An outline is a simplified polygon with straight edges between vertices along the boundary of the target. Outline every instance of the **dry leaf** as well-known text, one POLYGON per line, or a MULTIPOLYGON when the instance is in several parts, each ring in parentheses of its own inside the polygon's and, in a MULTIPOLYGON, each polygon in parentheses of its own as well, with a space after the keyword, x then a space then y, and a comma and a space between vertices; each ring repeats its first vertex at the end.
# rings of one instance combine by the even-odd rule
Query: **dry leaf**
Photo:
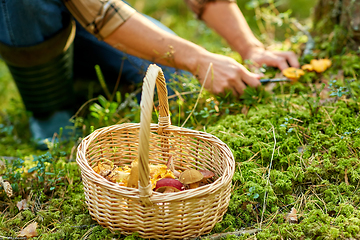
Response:
POLYGON ((249 110, 249 109, 245 104, 241 110, 241 113, 245 115, 247 115, 247 114, 249 110))
POLYGON ((34 223, 29 224, 27 227, 22 230, 21 231, 19 235, 17 236, 20 237, 24 237, 29 238, 37 236, 37 230, 36 230, 38 223, 36 222, 32 222, 34 223))
POLYGON ((24 209, 24 210, 28 208, 27 205, 27 200, 25 199, 22 200, 17 203, 17 206, 19 210, 20 211, 24 209))
POLYGON ((291 213, 289 213, 285 216, 285 220, 290 223, 298 223, 297 212, 297 210, 293 207, 290 212, 291 213))
POLYGON ((4 162, 0 160, 0 174, 4 174, 6 169, 6 166, 4 162))
POLYGON ((0 186, 1 184, 6 193, 8 197, 11 197, 13 195, 13 191, 11 185, 8 181, 4 181, 0 175, 0 186))

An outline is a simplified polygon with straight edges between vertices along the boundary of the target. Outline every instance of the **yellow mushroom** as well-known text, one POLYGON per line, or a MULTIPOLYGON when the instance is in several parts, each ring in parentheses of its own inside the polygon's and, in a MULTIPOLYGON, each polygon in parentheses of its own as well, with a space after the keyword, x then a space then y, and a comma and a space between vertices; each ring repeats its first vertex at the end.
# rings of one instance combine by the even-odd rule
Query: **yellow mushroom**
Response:
POLYGON ((330 63, 331 66, 331 61, 327 59, 328 60, 323 59, 315 60, 317 59, 312 59, 310 62, 310 63, 313 67, 314 70, 319 73, 324 72, 328 67, 330 63))
POLYGON ((323 62, 324 62, 324 65, 325 63, 328 69, 332 64, 332 61, 329 59, 319 59, 323 62))
POLYGON ((309 71, 313 71, 314 69, 312 65, 310 64, 306 64, 302 66, 301 69, 305 71, 305 70, 309 71))
POLYGON ((297 68, 291 67, 284 69, 282 72, 284 76, 290 79, 295 81, 299 79, 299 78, 305 74, 306 73, 302 70, 297 68))

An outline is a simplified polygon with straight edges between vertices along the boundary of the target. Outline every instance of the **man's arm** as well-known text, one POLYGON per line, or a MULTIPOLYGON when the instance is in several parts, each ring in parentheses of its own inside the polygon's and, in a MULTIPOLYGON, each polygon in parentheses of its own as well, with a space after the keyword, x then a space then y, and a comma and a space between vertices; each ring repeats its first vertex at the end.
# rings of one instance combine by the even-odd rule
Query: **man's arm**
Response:
POLYGON ((201 83, 204 81, 205 75, 210 63, 213 63, 213 78, 209 77, 206 82, 205 87, 209 90, 216 94, 224 92, 227 89, 233 91, 234 95, 242 94, 246 84, 254 87, 260 85, 259 79, 259 75, 250 72, 243 66, 231 58, 209 52, 203 48, 191 42, 169 33, 163 30, 119 0, 64 0, 65 4, 76 19, 91 33, 112 46, 132 55, 153 61, 162 64, 189 71, 198 78, 201 83))
POLYGON ((233 59, 225 56, 211 53, 199 46, 191 42, 169 33, 159 28, 139 13, 134 13, 122 26, 118 28, 111 34, 104 39, 105 42, 127 53, 153 61, 162 64, 189 71, 198 78, 201 82, 204 80, 205 74, 210 63, 213 63, 214 77, 213 81, 208 78, 205 87, 216 94, 224 92, 227 89, 231 90, 236 94, 242 94, 246 84, 254 87, 259 85, 258 75, 251 73, 233 59))
POLYGON ((236 51, 245 59, 249 59, 259 64, 265 63, 269 66, 279 67, 282 70, 288 67, 288 63, 294 67, 299 67, 299 63, 296 56, 293 52, 267 51, 264 49, 263 45, 253 34, 244 17, 236 3, 223 1, 207 2, 203 11, 201 17, 207 24, 208 26, 212 28, 225 38, 231 47, 236 51))

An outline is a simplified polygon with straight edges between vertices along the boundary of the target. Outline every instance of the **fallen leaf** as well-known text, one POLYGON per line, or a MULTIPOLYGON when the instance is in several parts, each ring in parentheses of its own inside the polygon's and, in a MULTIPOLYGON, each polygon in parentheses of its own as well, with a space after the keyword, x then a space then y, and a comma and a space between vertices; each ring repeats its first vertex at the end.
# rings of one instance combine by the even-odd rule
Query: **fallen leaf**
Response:
POLYGON ((8 197, 11 197, 13 195, 13 191, 11 185, 8 181, 4 181, 0 175, 0 185, 2 186, 6 193, 8 197))
POLYGON ((20 237, 24 237, 29 238, 37 236, 37 230, 36 230, 38 223, 36 222, 32 222, 34 223, 29 224, 27 227, 22 230, 21 231, 19 235, 17 236, 20 237))
POLYGON ((247 115, 247 114, 249 110, 249 109, 245 104, 241 110, 241 113, 245 115, 247 115))
POLYGON ((298 223, 297 212, 297 210, 293 207, 290 212, 291 213, 289 213, 285 216, 285 220, 290 223, 298 223))
POLYGON ((28 208, 27 205, 27 200, 25 199, 22 200, 17 203, 17 206, 19 210, 20 211, 24 209, 24 210, 28 208))
POLYGON ((0 160, 0 175, 5 173, 6 167, 5 163, 4 162, 0 160))

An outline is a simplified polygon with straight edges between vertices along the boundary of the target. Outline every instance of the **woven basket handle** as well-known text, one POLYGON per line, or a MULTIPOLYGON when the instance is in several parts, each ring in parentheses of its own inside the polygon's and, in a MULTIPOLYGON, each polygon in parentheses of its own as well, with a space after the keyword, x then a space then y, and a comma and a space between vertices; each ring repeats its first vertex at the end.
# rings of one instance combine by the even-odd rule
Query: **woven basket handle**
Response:
POLYGON ((145 206, 150 206, 151 202, 149 198, 152 194, 152 190, 150 180, 149 157, 150 126, 152 115, 154 93, 155 83, 156 82, 157 89, 159 100, 159 123, 158 134, 162 134, 163 129, 170 125, 170 118, 167 91, 164 75, 161 68, 154 64, 151 64, 148 68, 144 80, 142 90, 142 96, 140 105, 141 109, 140 126, 138 151, 139 161, 139 191, 141 200, 145 206))

